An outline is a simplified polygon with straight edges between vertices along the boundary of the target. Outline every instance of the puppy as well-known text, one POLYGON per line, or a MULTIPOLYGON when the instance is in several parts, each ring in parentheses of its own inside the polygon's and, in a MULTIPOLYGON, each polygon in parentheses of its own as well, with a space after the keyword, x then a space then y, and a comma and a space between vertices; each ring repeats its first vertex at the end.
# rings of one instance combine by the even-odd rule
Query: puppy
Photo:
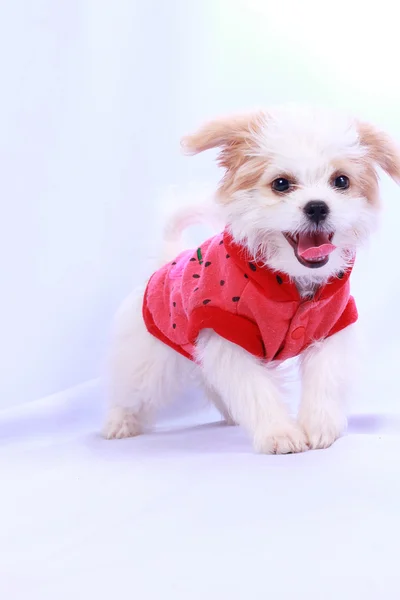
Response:
POLYGON ((171 249, 183 226, 191 222, 190 211, 170 224, 165 240, 170 253, 163 266, 150 278, 145 292, 131 296, 120 309, 117 319, 112 359, 110 396, 111 404, 105 430, 106 438, 120 438, 140 434, 159 408, 169 402, 184 381, 197 371, 208 395, 228 422, 242 425, 250 435, 256 451, 264 453, 289 453, 329 447, 346 428, 345 398, 354 360, 353 329, 358 314, 349 290, 349 280, 357 250, 374 229, 379 209, 378 167, 396 180, 400 179, 400 154, 390 137, 370 124, 339 114, 305 108, 285 107, 212 121, 181 142, 188 155, 219 148, 219 164, 225 172, 216 195, 226 225, 223 232, 206 241, 199 248, 173 253, 171 249), (301 357, 302 397, 297 421, 292 418, 281 398, 279 364, 295 356, 301 357))

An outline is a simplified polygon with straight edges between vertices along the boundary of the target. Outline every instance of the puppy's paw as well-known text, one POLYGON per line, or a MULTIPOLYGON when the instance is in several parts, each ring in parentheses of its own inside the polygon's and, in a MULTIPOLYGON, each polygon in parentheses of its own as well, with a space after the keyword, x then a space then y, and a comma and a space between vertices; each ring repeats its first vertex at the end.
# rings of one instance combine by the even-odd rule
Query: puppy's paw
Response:
POLYGON ((310 449, 325 449, 331 446, 342 434, 346 428, 346 419, 343 417, 333 417, 329 415, 319 415, 318 418, 314 416, 304 416, 300 417, 299 422, 306 435, 310 449))
POLYGON ((307 439, 303 430, 296 423, 286 423, 283 425, 277 426, 258 433, 254 436, 254 447, 257 452, 268 454, 283 454, 304 452, 309 449, 307 439))
POLYGON ((117 407, 119 408, 112 408, 109 413, 106 423, 103 429, 103 436, 107 439, 120 439, 139 435, 143 431, 136 415, 134 414, 128 409, 117 407))

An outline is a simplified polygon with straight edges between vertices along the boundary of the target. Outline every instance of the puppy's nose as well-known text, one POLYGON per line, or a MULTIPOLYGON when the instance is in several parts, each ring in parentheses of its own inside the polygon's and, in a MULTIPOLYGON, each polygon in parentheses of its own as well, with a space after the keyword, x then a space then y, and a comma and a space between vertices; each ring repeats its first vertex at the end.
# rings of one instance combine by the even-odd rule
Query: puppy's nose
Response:
POLYGON ((325 202, 321 201, 309 201, 305 206, 303 210, 309 220, 317 225, 325 221, 329 213, 329 207, 325 202))

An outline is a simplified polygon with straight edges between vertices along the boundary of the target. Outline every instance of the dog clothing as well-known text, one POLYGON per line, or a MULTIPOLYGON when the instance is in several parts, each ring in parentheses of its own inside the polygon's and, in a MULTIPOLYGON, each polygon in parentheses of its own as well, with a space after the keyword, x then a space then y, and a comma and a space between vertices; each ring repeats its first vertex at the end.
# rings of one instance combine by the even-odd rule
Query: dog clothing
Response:
POLYGON ((194 359, 194 346, 199 333, 204 329, 211 329, 224 338, 240 346, 255 356, 267 361, 284 360, 297 356, 312 343, 337 333, 357 320, 357 311, 354 299, 350 294, 349 280, 351 268, 330 279, 325 285, 318 288, 313 299, 301 298, 294 282, 285 274, 274 271, 255 262, 243 246, 236 244, 227 230, 203 243, 199 249, 183 251, 177 258, 154 273, 148 283, 143 302, 143 317, 148 331, 157 338, 189 359, 194 359))

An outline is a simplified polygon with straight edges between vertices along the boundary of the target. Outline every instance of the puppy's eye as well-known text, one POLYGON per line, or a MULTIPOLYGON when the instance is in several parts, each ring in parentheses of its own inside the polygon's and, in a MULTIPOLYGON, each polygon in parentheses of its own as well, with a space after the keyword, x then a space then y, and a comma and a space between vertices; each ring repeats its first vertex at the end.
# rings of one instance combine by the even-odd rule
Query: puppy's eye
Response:
POLYGON ((286 178, 278 178, 273 181, 271 185, 273 190, 277 192, 282 193, 288 192, 291 188, 291 182, 286 178))
POLYGON ((348 177, 344 175, 339 175, 334 178, 332 183, 335 188, 343 190, 348 189, 350 185, 350 181, 348 177))

